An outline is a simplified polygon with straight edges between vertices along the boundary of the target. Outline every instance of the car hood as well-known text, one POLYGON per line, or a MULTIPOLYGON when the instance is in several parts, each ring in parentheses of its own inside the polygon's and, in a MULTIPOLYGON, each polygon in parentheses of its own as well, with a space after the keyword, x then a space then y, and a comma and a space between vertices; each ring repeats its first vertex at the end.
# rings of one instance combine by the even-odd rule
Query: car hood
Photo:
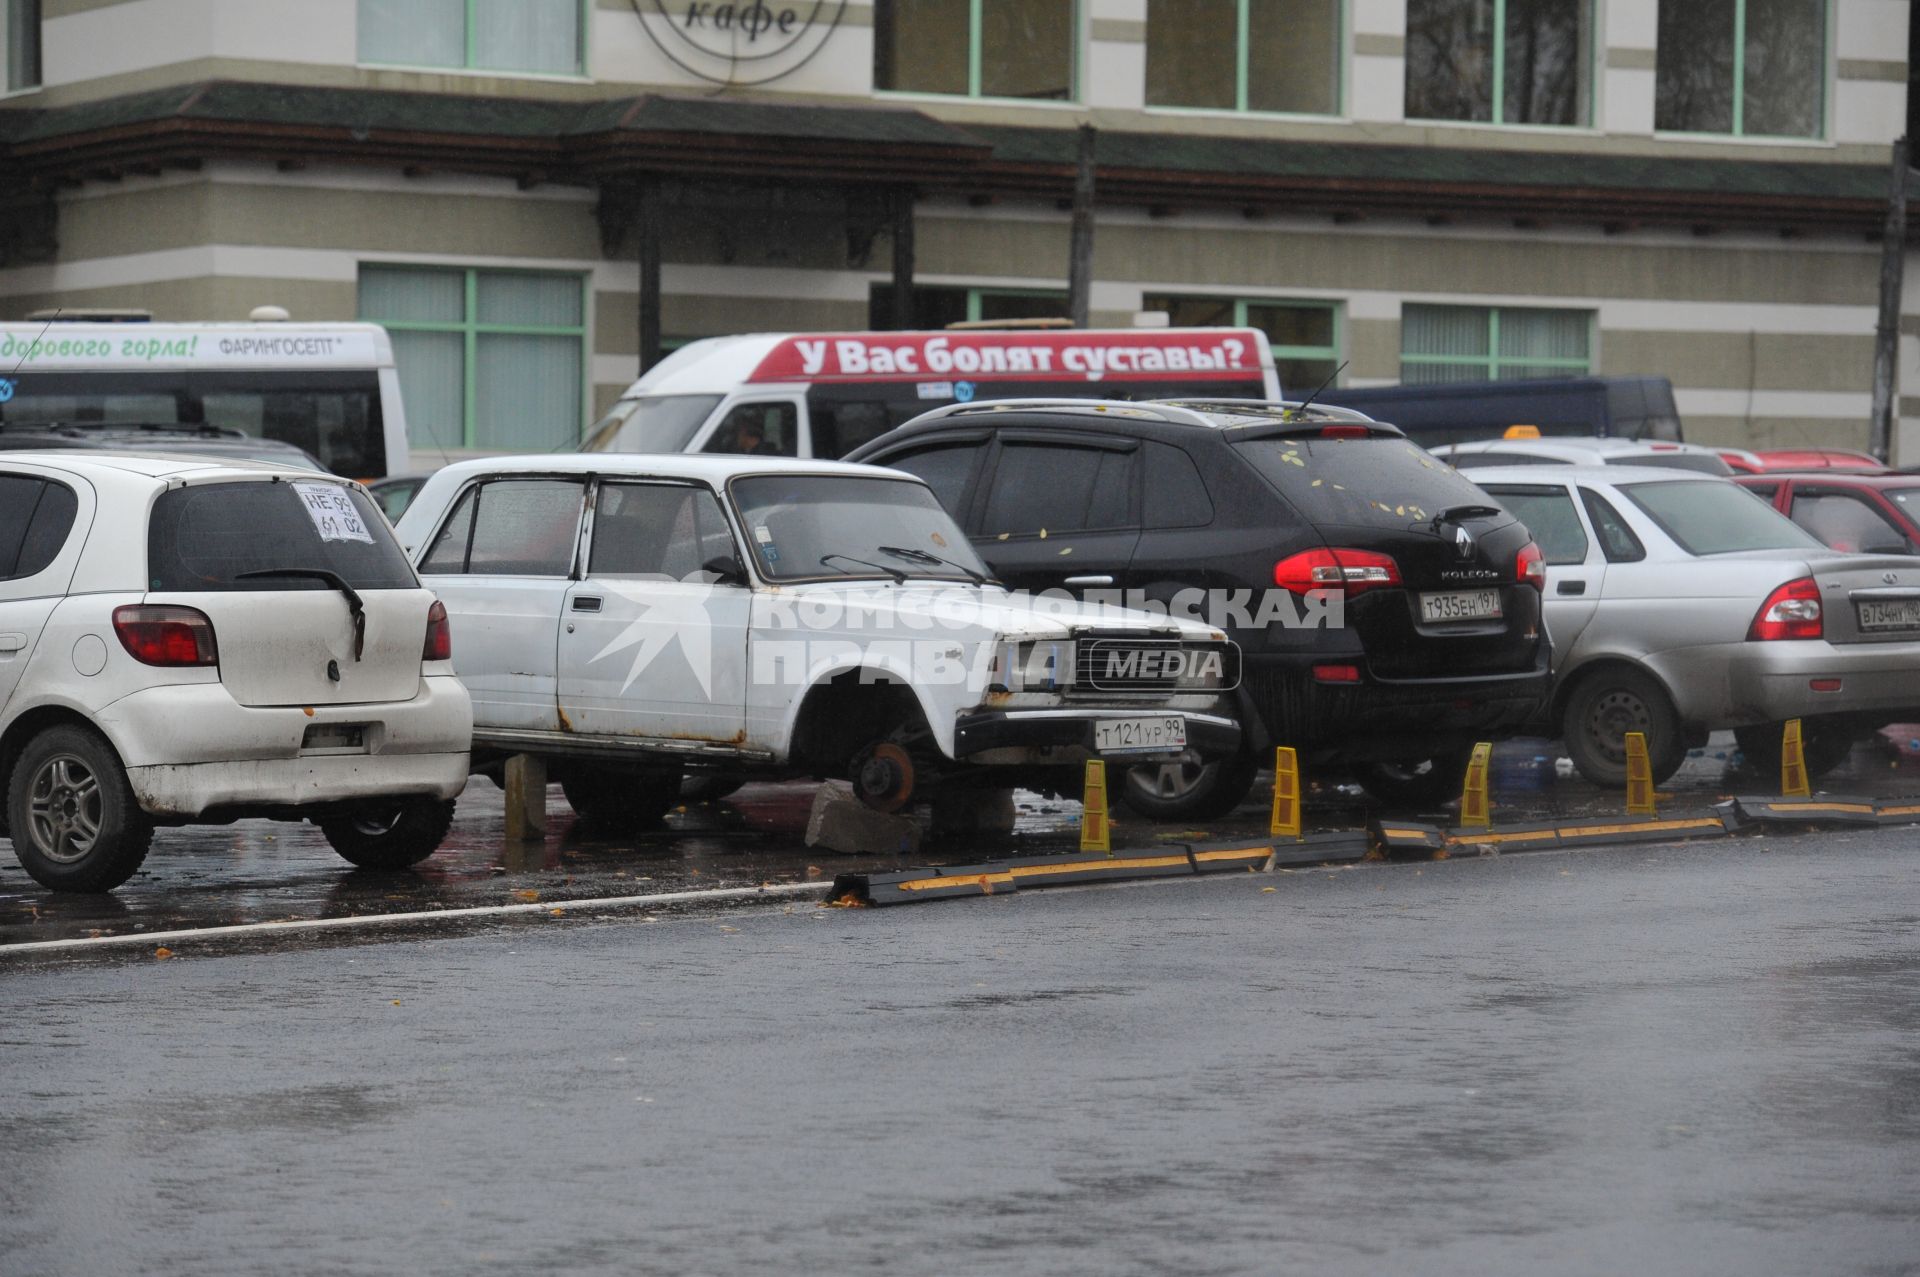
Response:
POLYGON ((1066 597, 1028 595, 993 585, 979 586, 957 581, 911 580, 900 585, 870 580, 844 582, 816 582, 778 588, 780 592, 806 597, 837 596, 849 605, 867 609, 888 609, 917 619, 924 618, 929 633, 945 629, 957 633, 970 629, 989 630, 1007 640, 1064 640, 1091 629, 1142 633, 1191 642, 1225 641, 1227 635, 1217 627, 1153 612, 1080 602, 1066 597))

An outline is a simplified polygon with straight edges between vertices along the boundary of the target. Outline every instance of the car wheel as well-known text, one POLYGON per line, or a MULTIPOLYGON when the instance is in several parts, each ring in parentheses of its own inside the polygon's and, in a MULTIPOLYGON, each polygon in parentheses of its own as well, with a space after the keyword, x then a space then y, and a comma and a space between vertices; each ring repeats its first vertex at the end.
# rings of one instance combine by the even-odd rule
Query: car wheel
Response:
POLYGON ((918 785, 916 764, 904 744, 891 739, 872 742, 857 752, 847 768, 855 796, 865 805, 874 810, 887 813, 897 812, 912 803, 918 785))
POLYGON ((681 799, 690 802, 712 802, 725 798, 740 789, 746 782, 746 776, 735 773, 706 772, 690 774, 681 782, 679 792, 681 799))
POLYGON ((608 832, 632 832, 652 828, 679 802, 682 782, 679 773, 636 772, 592 767, 570 767, 559 781, 566 799, 583 821, 608 832))
POLYGON ((1633 670, 1609 668, 1584 678, 1576 687, 1568 700, 1563 722, 1563 741, 1576 768, 1589 782, 1606 787, 1624 787, 1627 779, 1626 734, 1637 731, 1645 736, 1653 783, 1661 784, 1677 772, 1686 755, 1678 717, 1663 689, 1650 677, 1633 670))
POLYGON ((43 887, 60 892, 101 893, 121 885, 137 871, 149 851, 153 827, 134 797, 119 759, 109 744, 90 730, 72 724, 50 728, 29 742, 16 762, 7 794, 8 825, 16 856, 27 873, 43 887))
POLYGON ((381 871, 398 871, 423 861, 437 852, 451 826, 455 805, 453 800, 417 798, 389 805, 371 806, 350 815, 323 819, 316 822, 327 841, 342 858, 359 868, 381 871))
POLYGON ((1354 766, 1355 777, 1371 796, 1390 807, 1433 808, 1460 797, 1472 750, 1468 749, 1419 760, 1359 763, 1354 766))
POLYGON ((1153 820, 1181 820, 1214 818, 1230 813, 1246 798, 1259 772, 1254 760, 1244 757, 1204 760, 1194 750, 1188 750, 1172 761, 1132 765, 1125 770, 1120 788, 1122 801, 1134 812, 1153 820))
MULTIPOLYGON (((1851 754, 1855 739, 1854 734, 1843 725, 1812 720, 1803 720, 1803 757, 1810 780, 1819 779, 1845 763, 1851 754)), ((1735 737, 1749 767, 1763 776, 1777 781, 1780 776, 1783 748, 1784 722, 1735 729, 1735 737)))

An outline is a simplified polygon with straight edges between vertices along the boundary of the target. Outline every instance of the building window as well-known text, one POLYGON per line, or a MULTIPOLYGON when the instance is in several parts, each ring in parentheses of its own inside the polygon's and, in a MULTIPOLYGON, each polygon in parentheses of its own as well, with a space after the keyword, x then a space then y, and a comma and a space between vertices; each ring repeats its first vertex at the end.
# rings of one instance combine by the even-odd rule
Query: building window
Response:
POLYGON ((358 0, 358 57, 364 63, 579 75, 584 65, 583 0, 358 0))
POLYGON ((1172 327, 1230 326, 1260 329, 1269 339, 1283 394, 1290 398, 1302 398, 1334 377, 1340 364, 1338 326, 1339 310, 1336 303, 1203 298, 1148 295, 1143 300, 1143 309, 1168 313, 1172 327))
POLYGON ((1661 0, 1658 15, 1655 128, 1663 131, 1816 138, 1824 134, 1827 51, 1826 0, 1661 0))
POLYGON ((1078 15, 1074 0, 874 0, 874 84, 880 90, 1002 98, 1072 100, 1078 15))
POLYGON ((585 336, 583 281, 579 275, 469 269, 421 268, 364 265, 359 276, 359 315, 386 327, 392 338, 413 445, 424 448, 472 447, 498 450, 543 451, 576 443, 582 431, 585 336))
POLYGON ((1405 90, 1407 118, 1583 127, 1590 121, 1593 25, 1590 0, 1410 0, 1407 11, 1405 90))
POLYGON ((1146 99, 1147 105, 1244 111, 1331 114, 1339 111, 1342 34, 1341 0, 1147 0, 1146 99))
MULTIPOLYGON (((913 288, 913 330, 932 330, 963 322, 988 323, 1038 319, 1066 319, 1068 312, 1068 296, 1061 291, 996 289, 933 286, 913 288)), ((873 284, 869 290, 869 328, 878 331, 893 328, 892 287, 888 284, 873 284)))
POLYGON ((41 83, 41 0, 0 0, 0 45, 4 45, 5 57, 4 79, 0 79, 0 91, 15 91, 38 87, 41 83))
POLYGON ((1408 304, 1403 308, 1401 380, 1407 384, 1586 375, 1590 370, 1592 311, 1578 311, 1408 304))

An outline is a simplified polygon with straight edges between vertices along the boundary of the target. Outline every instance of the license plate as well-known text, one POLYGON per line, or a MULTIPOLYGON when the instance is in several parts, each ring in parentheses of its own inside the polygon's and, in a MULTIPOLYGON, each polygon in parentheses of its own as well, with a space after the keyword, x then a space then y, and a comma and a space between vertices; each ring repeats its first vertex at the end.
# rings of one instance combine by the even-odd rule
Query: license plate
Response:
POLYGON ((1424 593, 1420 596, 1421 618, 1423 622, 1438 623, 1499 618, 1502 614, 1501 597, 1498 590, 1475 590, 1438 593, 1424 593))
POLYGON ((305 729, 302 746, 304 751, 361 751, 365 749, 366 729, 364 724, 312 724, 305 729))
POLYGON ((1184 718, 1175 716, 1098 720, 1095 727, 1095 748, 1099 753, 1168 752, 1182 750, 1186 744, 1186 723, 1184 718))
POLYGON ((1857 603, 1859 627, 1862 631, 1912 630, 1920 629, 1920 599, 1907 600, 1863 601, 1857 603))

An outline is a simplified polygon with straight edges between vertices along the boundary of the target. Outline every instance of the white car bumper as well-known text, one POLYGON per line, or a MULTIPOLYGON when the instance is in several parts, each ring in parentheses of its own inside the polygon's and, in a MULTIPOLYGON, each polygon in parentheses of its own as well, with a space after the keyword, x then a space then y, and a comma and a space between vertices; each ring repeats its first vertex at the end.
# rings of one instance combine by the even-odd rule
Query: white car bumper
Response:
POLYGON ((249 707, 238 704, 220 683, 208 683, 152 688, 127 696, 100 711, 95 720, 125 761, 132 789, 144 810, 156 815, 190 817, 219 807, 293 807, 411 796, 455 797, 465 786, 472 729, 471 705, 465 688, 451 675, 424 676, 419 694, 409 701, 321 707, 249 707), (304 748, 309 727, 354 724, 363 727, 364 745, 355 751, 304 748))

